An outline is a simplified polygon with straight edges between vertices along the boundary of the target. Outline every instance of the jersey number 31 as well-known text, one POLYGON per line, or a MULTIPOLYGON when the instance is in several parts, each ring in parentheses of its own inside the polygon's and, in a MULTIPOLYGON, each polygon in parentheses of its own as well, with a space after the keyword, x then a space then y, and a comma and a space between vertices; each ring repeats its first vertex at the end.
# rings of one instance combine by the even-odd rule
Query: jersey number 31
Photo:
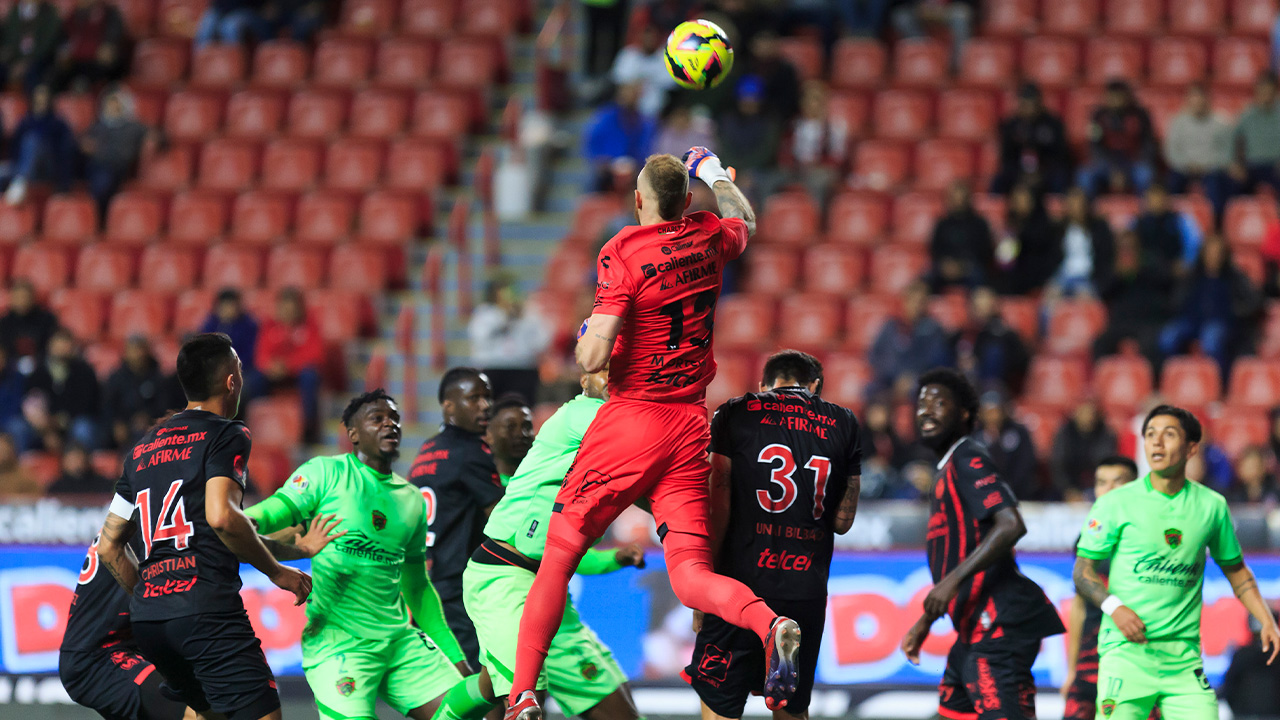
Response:
MULTIPOLYGON (((768 445, 762 449, 758 457, 759 462, 771 466, 770 483, 780 487, 782 491, 781 497, 774 498, 771 490, 757 490, 756 494, 760 506, 769 513, 782 513, 789 509, 798 497, 798 487, 793 477, 797 467, 793 452, 788 446, 776 443, 768 445)), ((831 459, 816 455, 809 458, 803 468, 814 472, 814 502, 812 510, 814 520, 820 520, 823 515, 826 486, 831 472, 831 459)))

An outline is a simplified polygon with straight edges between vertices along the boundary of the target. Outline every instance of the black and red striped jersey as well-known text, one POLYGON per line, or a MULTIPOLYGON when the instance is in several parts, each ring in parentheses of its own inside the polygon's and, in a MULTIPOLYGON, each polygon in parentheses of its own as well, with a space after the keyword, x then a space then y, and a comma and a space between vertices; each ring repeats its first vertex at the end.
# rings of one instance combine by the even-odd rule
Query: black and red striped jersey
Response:
MULTIPOLYGON (((940 462, 932 496, 926 543, 930 569, 935 584, 952 571, 981 543, 993 526, 996 513, 1002 509, 1016 507, 1017 501, 1008 485, 1000 476, 985 449, 980 443, 966 437, 952 445, 940 462)), ((1064 628, 1057 613, 1041 588, 1019 570, 1012 552, 963 582, 948 611, 961 642, 974 643, 1015 633, 1019 637, 1043 637, 1063 632, 1064 628)))
MULTIPOLYGON (((133 641, 129 608, 130 596, 124 591, 111 573, 103 567, 97 552, 99 538, 95 538, 87 553, 81 569, 68 615, 67 623, 60 649, 64 651, 91 651, 133 641)), ((129 543, 137 556, 143 551, 140 536, 136 535, 129 543)))

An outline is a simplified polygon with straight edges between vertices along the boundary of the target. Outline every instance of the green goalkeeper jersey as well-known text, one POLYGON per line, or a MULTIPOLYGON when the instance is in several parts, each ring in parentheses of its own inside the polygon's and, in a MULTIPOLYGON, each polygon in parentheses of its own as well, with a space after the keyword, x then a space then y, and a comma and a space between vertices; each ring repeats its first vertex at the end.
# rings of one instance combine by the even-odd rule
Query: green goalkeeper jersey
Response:
MULTIPOLYGON (((1111 491, 1094 503, 1079 542, 1077 555, 1094 560, 1111 560, 1108 589, 1143 620, 1149 641, 1183 640, 1199 644, 1206 549, 1220 567, 1238 564, 1243 558, 1224 496, 1196 482, 1189 481, 1172 497, 1154 489, 1148 476, 1111 491)), ((1127 642, 1110 617, 1104 617, 1098 645, 1101 653, 1127 642)))
POLYGON ((378 473, 350 453, 340 456, 318 457, 304 463, 275 495, 290 507, 295 523, 304 523, 316 516, 336 515, 342 521, 335 530, 347 532, 312 558, 313 590, 306 607, 308 621, 304 636, 312 635, 329 625, 337 626, 355 637, 380 641, 398 636, 410 623, 410 614, 401 595, 401 570, 406 560, 425 562, 427 524, 425 503, 420 490, 398 475, 378 473))
POLYGON ((531 448, 507 486, 506 494, 493 510, 484 529, 485 536, 511 544, 521 554, 538 561, 543 556, 547 533, 547 526, 557 494, 582 442, 582 438, 604 401, 580 394, 559 408, 541 427, 531 448))

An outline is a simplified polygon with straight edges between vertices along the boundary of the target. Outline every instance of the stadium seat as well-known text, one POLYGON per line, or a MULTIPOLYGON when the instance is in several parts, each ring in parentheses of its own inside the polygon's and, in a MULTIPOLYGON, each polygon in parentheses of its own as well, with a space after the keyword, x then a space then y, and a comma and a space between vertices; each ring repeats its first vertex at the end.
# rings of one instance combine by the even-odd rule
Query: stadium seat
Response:
POLYGON ((1020 402, 1013 412, 1013 417, 1027 428, 1030 435, 1033 448, 1039 456, 1043 456, 1053 446, 1053 442, 1058 431, 1064 422, 1064 409, 1056 406, 1024 402, 1020 402))
POLYGON ((95 342, 102 334, 106 318, 106 299, 103 293, 97 290, 61 288, 54 291, 50 296, 48 302, 49 309, 56 315, 60 324, 71 332, 78 342, 83 344, 95 342))
POLYGON ((1114 231, 1119 232, 1130 227, 1141 211, 1141 203, 1135 196, 1114 194, 1099 196, 1094 204, 1096 214, 1107 220, 1114 231))
POLYGON ((936 320, 946 332, 951 333, 961 329, 964 325, 968 317, 968 307, 966 295, 962 292, 951 291, 931 297, 928 302, 927 309, 928 314, 936 320))
POLYGON ((1000 307, 1001 316, 1005 323, 1018 333, 1024 341, 1032 345, 1036 343, 1039 336, 1040 308, 1035 298, 1025 297, 1006 297, 1001 300, 1000 307))
POLYGON ((463 95, 432 90, 418 93, 413 104, 412 131, 416 135, 447 138, 453 140, 465 135, 471 124, 471 116, 470 101, 463 95))
POLYGON ((224 243, 211 247, 205 257, 203 279, 205 287, 215 289, 230 287, 242 289, 250 289, 259 286, 263 269, 262 254, 259 248, 245 245, 224 243))
POLYGON ((858 143, 854 158, 854 175, 869 189, 881 191, 895 188, 903 183, 908 175, 911 161, 909 147, 902 142, 886 140, 864 140, 858 143))
POLYGON ((1198 0, 1194 2, 1182 2, 1171 0, 1168 4, 1169 25, 1167 30, 1170 34, 1204 36, 1218 34, 1226 24, 1226 0, 1198 0))
POLYGON ((820 78, 823 76, 823 50, 820 43, 815 38, 802 36, 782 37, 778 42, 778 50, 782 57, 794 67, 798 74, 801 81, 820 78))
POLYGON ((375 138, 388 138, 399 134, 404 128, 408 115, 408 99, 405 94, 394 90, 368 89, 356 93, 352 102, 349 124, 349 134, 356 137, 375 138))
POLYGON ((929 38, 912 39, 912 38, 898 40, 894 45, 893 52, 894 84, 899 87, 936 88, 943 86, 949 79, 949 59, 948 48, 940 41, 929 38))
POLYGON ((1025 78, 1035 82, 1043 88, 1053 88, 1068 87, 1076 84, 1079 73, 1079 48, 1075 42, 1066 38, 1036 36, 1029 38, 1022 46, 1021 67, 1025 78))
POLYGON ((79 253, 76 260, 75 281, 76 287, 83 289, 114 291, 129 287, 133 283, 135 264, 135 254, 130 249, 101 243, 97 243, 83 248, 79 253))
POLYGON ((262 186, 267 189, 297 192, 312 187, 318 179, 321 165, 321 146, 313 140, 284 138, 275 140, 267 144, 263 156, 262 168, 263 172, 262 186))
POLYGON ((1148 399, 1153 391, 1153 372, 1150 362, 1140 355, 1115 355, 1101 358, 1095 364, 1093 382, 1093 396, 1098 398, 1103 409, 1108 413, 1125 411, 1136 412, 1148 399))
POLYGON ((938 137, 949 139, 975 141, 988 139, 995 134, 998 122, 995 98, 989 91, 970 89, 943 90, 938 96, 938 137))
POLYGON ((358 221, 358 232, 361 242, 389 246, 407 247, 419 229, 419 205, 417 196, 406 192, 384 191, 375 191, 364 196, 360 203, 358 221))
POLYGON ((6 128, 15 128, 27 112, 28 106, 26 97, 23 93, 15 91, 0 91, 0 117, 3 121, 6 128))
POLYGON ((437 37, 453 32, 457 10, 457 0, 403 0, 400 13, 402 31, 410 35, 437 37))
POLYGON ((1088 142, 1088 128, 1091 122, 1094 111, 1098 108, 1102 100, 1102 89, 1094 87, 1076 87, 1067 92, 1063 119, 1068 138, 1072 144, 1083 145, 1088 142))
POLYGON ((233 202, 232 209, 230 237, 236 241, 254 244, 264 244, 273 243, 287 236, 290 227, 293 202, 291 198, 278 192, 264 191, 251 191, 239 194, 233 202))
POLYGON ((87 194, 58 194, 49 198, 45 204, 41 230, 42 239, 46 242, 70 245, 81 245, 94 242, 98 223, 96 207, 92 199, 87 194))
POLYGON ((860 408, 865 400, 866 391, 873 378, 870 366, 863 357, 852 353, 835 353, 825 356, 823 363, 824 377, 822 391, 823 398, 848 408, 860 408))
POLYGON ((285 98, 280 92, 269 90, 245 90, 233 94, 228 101, 225 125, 225 131, 227 136, 236 138, 258 140, 269 138, 278 132, 283 121, 285 106, 285 98))
POLYGON ((937 220, 944 212, 944 201, 940 194, 933 192, 912 192, 900 194, 895 198, 893 206, 893 236, 896 242, 905 243, 913 246, 926 247, 937 220))
POLYGON ((332 189, 355 191, 367 191, 376 183, 381 175, 384 151, 383 145, 377 141, 361 139, 346 139, 333 142, 327 147, 325 165, 325 185, 332 189))
POLYGON ((430 192, 445 185, 450 176, 450 148, 440 140, 408 138, 396 141, 392 144, 388 154, 395 161, 388 163, 386 181, 386 187, 397 190, 421 192, 430 192))
POLYGON ((228 43, 224 44, 212 44, 196 49, 193 55, 190 86, 208 89, 231 89, 242 83, 245 78, 247 64, 244 49, 240 44, 228 43))
POLYGON ((490 39, 457 37, 450 37, 442 43, 435 66, 436 81, 447 87, 485 89, 496 82, 500 67, 500 49, 490 39))
POLYGON ((1160 392, 1168 402, 1182 407, 1201 408, 1219 399, 1221 395, 1221 380, 1219 367, 1213 360, 1202 356, 1179 356, 1168 359, 1163 366, 1160 383, 1160 392))
POLYGON ((256 86, 285 90, 290 90, 304 83, 309 70, 310 55, 303 44, 291 41, 273 40, 259 44, 254 54, 252 81, 256 86))
POLYGON ((1278 220, 1274 201, 1254 196, 1236 196, 1227 203, 1223 224, 1225 238, 1232 248, 1260 247, 1264 240, 1269 226, 1278 220))
POLYGON ((842 88, 876 89, 882 86, 888 59, 884 44, 877 40, 862 38, 843 38, 836 43, 834 48, 830 80, 833 87, 842 88))
POLYGON ((194 37, 198 24, 208 5, 208 0, 160 0, 156 13, 156 29, 159 34, 190 39, 194 37))
POLYGON ((817 204, 809 194, 801 192, 783 192, 766 198, 760 220, 758 237, 766 242, 793 245, 812 244, 819 235, 820 219, 820 211, 817 204))
POLYGON ((467 34, 484 37, 505 38, 515 34, 520 19, 517 12, 517 4, 508 0, 468 0, 465 11, 462 16, 462 31, 467 34))
POLYGON ((220 126, 223 106, 223 99, 216 93, 208 91, 184 90, 172 94, 165 105, 164 118, 165 132, 170 138, 181 141, 202 141, 215 134, 220 126))
POLYGON ((73 93, 67 92, 54 97, 54 109, 67 123, 76 135, 83 134, 98 117, 98 102, 96 96, 89 93, 73 93))
POLYGON ((365 40, 347 37, 333 37, 319 41, 315 52, 312 80, 317 86, 341 88, 350 88, 362 84, 369 76, 372 65, 373 55, 371 44, 365 40))
POLYGON ((1261 337, 1257 350, 1257 355, 1270 359, 1280 357, 1280 303, 1270 302, 1267 308, 1261 330, 1261 337))
POLYGON ((267 289, 276 290, 288 287, 311 288, 323 287, 326 277, 326 252, 323 248, 302 246, 298 244, 283 244, 272 248, 268 255, 266 270, 267 289))
POLYGON ((962 86, 1005 89, 1011 86, 1017 77, 1016 56, 1014 45, 1010 42, 985 38, 975 38, 966 43, 962 52, 959 79, 962 86))
POLYGON ((125 340, 134 335, 141 335, 151 338, 160 336, 167 332, 170 323, 171 297, 166 293, 147 290, 124 290, 115 293, 111 298, 108 331, 109 336, 116 340, 125 340))
POLYGON ((1232 461, 1236 460, 1245 449, 1251 446, 1266 448, 1269 440, 1271 422, 1266 411, 1255 407, 1227 405, 1218 416, 1212 418, 1209 424, 1212 429, 1212 438, 1223 450, 1232 461))
POLYGON ((290 477, 295 467, 290 448, 258 444, 253 450, 247 463, 248 482, 259 497, 266 497, 278 490, 290 477))
POLYGON ((129 78, 130 82, 146 87, 167 87, 181 80, 186 74, 189 52, 189 42, 176 38, 153 37, 140 40, 133 51, 132 70, 129 78))
POLYGON ((867 133, 870 113, 870 103, 865 93, 844 91, 831 93, 828 97, 828 118, 833 122, 843 122, 850 137, 857 137, 867 133))
POLYGON ((130 87, 135 103, 135 113, 138 120, 150 126, 161 126, 163 119, 163 110, 169 94, 167 90, 160 89, 136 88, 130 87))
POLYGON ((1214 86, 1211 92, 1211 100, 1212 112, 1228 118, 1236 118, 1252 101, 1252 93, 1249 89, 1233 87, 1214 86))
POLYGON ((204 245, 223 234, 226 227, 228 211, 226 199, 221 194, 199 191, 192 191, 175 196, 170 206, 167 239, 176 243, 195 245, 204 245))
POLYGON ((1233 364, 1231 371, 1226 402, 1231 405, 1244 407, 1269 408, 1280 405, 1280 366, 1272 360, 1250 356, 1238 358, 1233 364))
POLYGON ((1213 207, 1206 197, 1197 193, 1173 197, 1173 208, 1178 212, 1187 214, 1196 222, 1199 228, 1206 229, 1214 227, 1213 207))
POLYGON ((930 97, 926 92, 910 90, 890 90, 877 92, 874 104, 874 123, 876 136, 885 139, 916 139, 925 136, 932 123, 932 111, 930 97))
POLYGON ((1103 85, 1113 79, 1122 79, 1139 84, 1143 77, 1143 49, 1141 44, 1135 40, 1112 38, 1095 38, 1088 42, 1086 48, 1085 71, 1086 81, 1093 85, 1103 85))
POLYGON ((1096 32, 1099 16, 1099 0, 1045 0, 1042 5, 1041 24, 1041 32, 1048 36, 1090 36, 1096 32))
POLYGON ((715 340, 717 348, 722 347, 726 349, 763 349, 771 345, 775 320, 774 302, 771 298, 742 294, 736 294, 720 299, 715 314, 715 340))
POLYGON ((916 178, 915 187, 920 190, 931 191, 945 190, 953 181, 960 179, 968 180, 973 176, 975 168, 975 155, 972 145, 966 141, 945 139, 929 139, 917 144, 914 163, 916 170, 916 178))
POLYGON ((863 283, 866 270, 865 252, 860 248, 831 244, 829 245, 815 245, 807 248, 804 252, 802 279, 802 287, 806 292, 817 293, 825 293, 838 296, 848 296, 858 291, 863 283))
POLYGON ((382 292, 388 287, 389 270, 387 260, 387 254, 380 249, 359 244, 343 244, 335 247, 330 255, 329 266, 330 287, 340 289, 354 290, 366 293, 382 292))
POLYGON ((1107 310, 1099 301, 1078 299, 1059 303, 1049 317, 1046 344, 1048 351, 1061 355, 1084 355, 1091 351, 1094 340, 1104 330, 1107 319, 1107 310))
POLYGON ((173 144, 163 151, 152 148, 145 148, 140 159, 137 180, 138 185, 143 189, 154 191, 170 191, 187 186, 190 182, 193 174, 195 153, 194 147, 189 144, 173 144))
POLYGON ((8 203, 0 203, 0 246, 21 242, 30 238, 36 228, 36 204, 28 202, 18 205, 12 205, 8 203))
MULTIPOLYGON (((151 37, 154 33, 153 26, 155 21, 156 3, 152 0, 117 0, 115 4, 121 12, 127 29, 132 37, 151 37)), ((118 476, 118 474, 107 473, 107 476, 118 476)))
POLYGON ((766 245, 754 246, 744 257, 746 265, 745 290, 750 293, 776 296, 788 293, 795 289, 799 268, 799 251, 792 248, 766 245))
POLYGON ((175 332, 182 333, 196 332, 202 327, 205 320, 212 311, 217 291, 213 289, 193 288, 179 292, 175 303, 173 328, 175 332))
POLYGON ((782 347, 794 348, 813 353, 820 353, 837 345, 840 337, 843 309, 841 299, 829 295, 801 293, 788 295, 781 299, 778 312, 779 321, 776 344, 782 347))
POLYGON ((876 242, 886 234, 889 220, 889 200, 879 193, 859 192, 844 192, 834 197, 830 205, 827 228, 828 239, 836 243, 860 245, 870 245, 876 242))
POLYGON ((756 389, 759 380, 756 354, 748 351, 730 352, 716 352, 717 371, 715 376, 706 389, 706 406, 712 413, 728 400, 741 396, 745 392, 756 389))
POLYGON ((1177 87, 1184 87, 1188 84, 1205 79, 1207 67, 1208 57, 1204 43, 1194 39, 1178 38, 1156 38, 1150 46, 1150 66, 1149 81, 1155 85, 1177 87))
MULTIPOLYGON (((1123 0, 1119 2, 1114 1, 1105 3, 1105 16, 1104 29, 1108 35, 1133 35, 1144 36, 1157 33, 1160 29, 1163 12, 1163 0, 1123 0)), ((1176 4, 1182 0, 1171 0, 1176 4)))
POLYGON ((1216 87, 1229 86, 1244 88, 1252 88, 1260 72, 1267 69, 1270 59, 1268 45, 1263 41, 1238 38, 1219 38, 1213 45, 1213 73, 1212 77, 1216 87))
POLYGON ((991 0, 983 4, 981 16, 983 31, 989 35, 1020 37, 1034 31, 1037 21, 1037 14, 1036 0, 991 0))
POLYGON ((1007 201, 1004 196, 990 193, 975 193, 972 197, 974 208, 988 223, 994 236, 1004 231, 1007 217, 1007 201))
POLYGON ((343 0, 339 23, 339 27, 344 33, 374 37, 385 35, 391 30, 395 19, 396 3, 392 0, 343 0))
MULTIPOLYGON (((195 250, 159 244, 153 244, 146 247, 141 253, 139 276, 139 286, 143 289, 173 292, 179 292, 195 287, 198 276, 199 265, 195 250)), ((176 328, 183 331, 188 328, 176 328)))
POLYGON ((287 131, 289 135, 306 138, 325 139, 340 133, 347 114, 348 99, 342 92, 332 90, 306 89, 294 94, 289 104, 287 119, 287 131))
POLYGON ((259 146, 251 141, 228 139, 216 139, 205 143, 201 151, 200 161, 197 183, 202 188, 221 191, 234 192, 244 189, 250 186, 257 173, 259 146))
POLYGON ((348 237, 351 232, 354 215, 354 203, 346 193, 313 192, 301 197, 298 203, 297 208, 294 237, 298 242, 322 244, 334 244, 348 237))
POLYGON ((374 81, 383 86, 409 89, 424 87, 432 75, 434 54, 431 42, 423 39, 407 37, 399 37, 385 40, 379 43, 376 56, 374 81))
POLYGON ((367 311, 368 301, 359 291, 345 289, 323 289, 307 291, 307 304, 310 314, 316 322, 321 334, 326 341, 343 346, 349 344, 352 338, 364 336, 364 317, 367 311))
POLYGON ((1034 357, 1029 367, 1024 398, 1027 402, 1064 409, 1073 407, 1086 397, 1086 383, 1088 372, 1088 360, 1039 355, 1034 357))
POLYGON ((870 274, 872 292, 880 294, 894 294, 902 292, 907 286, 922 275, 928 264, 928 255, 924 249, 896 244, 876 248, 871 257, 870 274))
POLYGON ((246 418, 247 422, 254 430, 254 439, 255 445, 280 448, 295 448, 303 442, 304 421, 301 402, 296 395, 273 395, 256 399, 248 406, 246 418))
POLYGON ((1230 30, 1232 35, 1246 35, 1262 37, 1269 37, 1272 32, 1276 17, 1276 7, 1275 0, 1232 0, 1231 15, 1232 20, 1230 30))
POLYGON ((844 348, 853 352, 864 353, 870 348, 888 320, 899 315, 901 308, 900 298, 895 295, 866 295, 852 298, 847 302, 846 315, 844 348))

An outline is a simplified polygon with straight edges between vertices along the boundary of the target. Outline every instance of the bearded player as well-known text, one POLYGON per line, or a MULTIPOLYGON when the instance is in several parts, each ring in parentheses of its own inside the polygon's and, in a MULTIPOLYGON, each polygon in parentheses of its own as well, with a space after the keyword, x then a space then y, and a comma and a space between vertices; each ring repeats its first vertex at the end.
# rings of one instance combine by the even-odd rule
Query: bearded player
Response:
POLYGON ((669 155, 651 155, 638 177, 634 200, 638 225, 623 229, 602 248, 598 258, 598 284, 593 313, 584 326, 575 351, 579 365, 588 373, 609 367, 609 401, 600 409, 558 494, 549 523, 546 548, 521 621, 507 720, 538 720, 544 715, 533 692, 553 638, 563 619, 567 585, 581 558, 625 507, 647 498, 663 542, 672 589, 683 604, 753 631, 768 648, 764 694, 770 707, 782 707, 796 689, 800 630, 795 621, 778 616, 743 583, 713 573, 708 522, 709 429, 704 390, 715 374, 711 334, 724 265, 742 254, 756 221, 749 204, 715 155, 705 148, 692 148, 683 161, 669 155), (692 176, 704 181, 714 191, 723 219, 705 211, 683 215, 691 199, 687 184, 692 176))

